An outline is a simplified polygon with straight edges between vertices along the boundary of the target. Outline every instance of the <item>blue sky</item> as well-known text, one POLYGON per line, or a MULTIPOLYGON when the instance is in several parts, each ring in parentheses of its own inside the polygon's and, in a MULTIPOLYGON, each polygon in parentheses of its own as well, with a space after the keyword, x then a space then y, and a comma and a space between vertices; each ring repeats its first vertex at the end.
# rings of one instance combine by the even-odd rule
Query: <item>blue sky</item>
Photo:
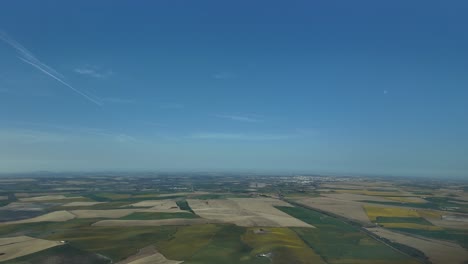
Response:
POLYGON ((58 171, 97 170, 237 170, 326 173, 465 177, 468 173, 468 22, 466 1, 140 1, 18 1, 4 1, 0 10, 0 172, 47 170, 58 171))

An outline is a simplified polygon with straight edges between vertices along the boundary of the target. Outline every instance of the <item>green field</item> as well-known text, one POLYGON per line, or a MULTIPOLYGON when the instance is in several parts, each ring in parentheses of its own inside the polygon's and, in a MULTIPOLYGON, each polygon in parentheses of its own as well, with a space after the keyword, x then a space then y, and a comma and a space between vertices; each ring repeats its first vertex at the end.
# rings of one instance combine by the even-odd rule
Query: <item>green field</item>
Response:
POLYGON ((258 254, 263 253, 271 253, 273 263, 325 263, 320 256, 303 241, 295 232, 288 228, 262 228, 261 230, 258 228, 248 228, 246 233, 242 236, 242 240, 247 244, 253 248, 251 255, 253 257, 258 254))
POLYGON ((265 264, 269 263, 269 260, 264 258, 258 258, 250 254, 252 249, 241 240, 241 237, 247 229, 233 225, 220 225, 219 228, 210 239, 208 243, 193 254, 191 258, 187 259, 183 264, 216 264, 220 263, 227 264, 237 264, 241 263, 250 264, 265 264))
POLYGON ((318 212, 303 208, 297 207, 276 207, 284 212, 316 227, 315 229, 307 228, 292 228, 303 240, 329 263, 417 263, 417 261, 403 254, 398 252, 375 240, 359 230, 359 228, 350 225, 337 219, 327 216, 318 212))
POLYGON ((191 209, 191 208, 186 200, 180 200, 176 202, 177 206, 182 210, 188 211, 194 214, 196 213, 191 209))
POLYGON ((128 227, 124 228, 116 227, 104 227, 84 226, 79 228, 56 231, 55 233, 44 238, 52 240, 67 240, 71 246, 87 251, 101 254, 110 258, 114 261, 120 260, 136 253, 141 248, 154 244, 159 241, 167 240, 172 234, 176 232, 176 227, 169 226, 153 227, 128 227))

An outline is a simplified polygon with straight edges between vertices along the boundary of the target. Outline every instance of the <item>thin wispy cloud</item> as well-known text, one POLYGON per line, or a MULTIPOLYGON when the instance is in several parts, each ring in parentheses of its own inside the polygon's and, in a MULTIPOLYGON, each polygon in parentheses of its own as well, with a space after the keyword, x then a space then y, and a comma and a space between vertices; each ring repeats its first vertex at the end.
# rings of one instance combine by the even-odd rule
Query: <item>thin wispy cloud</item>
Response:
POLYGON ((261 122, 261 120, 260 119, 248 116, 232 115, 214 115, 219 118, 228 119, 233 121, 246 122, 261 122))
POLYGON ((134 136, 124 133, 115 132, 100 128, 80 126, 73 126, 54 124, 31 122, 15 122, 7 127, 2 127, 0 124, 0 141, 15 140, 19 142, 31 143, 36 142, 52 142, 65 141, 69 140, 72 141, 78 138, 83 139, 88 139, 92 138, 102 140, 107 140, 119 142, 137 142, 138 140, 134 136))
POLYGON ((198 139, 202 139, 225 140, 237 140, 258 141, 282 140, 289 139, 295 137, 295 135, 281 134, 259 134, 237 133, 212 133, 196 133, 189 136, 191 138, 198 139))
POLYGON ((93 98, 81 91, 75 88, 64 80, 64 76, 49 66, 45 64, 38 59, 28 50, 5 33, 0 31, 0 39, 11 46, 17 51, 19 59, 59 82, 70 89, 76 93, 80 95, 89 101, 99 106, 103 105, 97 100, 93 98))
POLYGON ((135 138, 126 134, 120 134, 115 136, 115 140, 119 142, 135 142, 136 140, 135 138))
POLYGON ((3 129, 0 133, 0 142, 4 141, 7 142, 18 142, 26 144, 33 143, 41 143, 62 142, 66 141, 70 138, 62 134, 48 132, 44 131, 40 131, 28 129, 3 129))
POLYGON ((87 66, 74 69, 74 72, 81 75, 89 76, 94 78, 103 79, 107 78, 114 74, 112 70, 106 70, 104 71, 99 68, 100 67, 95 66, 91 66, 87 65, 87 66))

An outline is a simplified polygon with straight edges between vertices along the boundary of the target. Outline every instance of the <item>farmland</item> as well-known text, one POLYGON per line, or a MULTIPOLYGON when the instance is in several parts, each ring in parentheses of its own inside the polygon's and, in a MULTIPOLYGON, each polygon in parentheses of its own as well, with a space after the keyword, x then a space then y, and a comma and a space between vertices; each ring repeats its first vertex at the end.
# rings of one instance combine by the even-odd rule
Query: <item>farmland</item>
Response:
POLYGON ((163 174, 155 176, 84 176, 79 180, 41 177, 0 186, 1 207, 0 212, 0 239, 8 240, 27 237, 32 246, 10 243, 1 256, 8 263, 47 263, 52 259, 58 263, 174 263, 204 264, 218 263, 221 258, 226 263, 276 264, 281 263, 328 263, 332 264, 371 263, 383 264, 428 262, 441 263, 440 252, 434 255, 434 246, 450 247, 452 254, 458 254, 456 261, 463 259, 467 247, 465 221, 463 188, 446 186, 440 192, 451 196, 427 196, 427 185, 420 189, 412 185, 406 188, 387 180, 374 181, 365 178, 295 177, 235 175, 181 175, 163 174), (439 207, 460 204, 441 211, 439 207), (28 249, 17 255, 7 252, 18 252, 24 248, 28 249), (430 239, 430 243, 421 242, 422 238, 430 239), (393 238, 393 232, 399 235, 393 238))

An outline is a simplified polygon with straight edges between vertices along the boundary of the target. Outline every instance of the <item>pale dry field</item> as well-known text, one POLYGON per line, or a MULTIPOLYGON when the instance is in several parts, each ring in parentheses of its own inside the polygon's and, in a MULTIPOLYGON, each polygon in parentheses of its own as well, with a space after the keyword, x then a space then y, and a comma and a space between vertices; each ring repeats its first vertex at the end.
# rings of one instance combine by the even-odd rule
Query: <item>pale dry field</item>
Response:
POLYGON ((444 215, 445 218, 426 218, 428 221, 437 226, 445 228, 465 229, 468 230, 468 215, 465 221, 461 221, 450 219, 450 217, 446 215, 444 215))
POLYGON ((12 202, 5 206, 1 207, 0 208, 3 209, 12 210, 31 211, 41 211, 44 209, 36 203, 22 202, 12 202))
POLYGON ((130 206, 137 207, 151 207, 150 209, 155 211, 162 212, 181 212, 181 211, 174 200, 145 200, 147 201, 143 201, 136 203, 135 203, 130 206))
POLYGON ((176 264, 183 263, 183 261, 179 261, 171 260, 166 259, 161 253, 156 253, 154 254, 128 263, 131 264, 176 264))
POLYGON ((94 205, 106 203, 107 202, 71 202, 69 203, 61 205, 64 206, 69 207, 80 206, 92 206, 94 205))
POLYGON ((0 252, 4 254, 0 254, 0 261, 5 261, 11 259, 17 258, 22 256, 34 253, 49 248, 57 246, 62 245, 62 243, 56 241, 52 241, 34 238, 26 236, 16 236, 18 237, 0 238, 0 252))
POLYGON ((18 200, 25 202, 32 202, 43 201, 60 200, 67 199, 82 198, 80 197, 67 197, 63 195, 47 195, 43 196, 39 196, 33 197, 21 198, 18 200))
POLYGON ((227 223, 233 223, 237 225, 246 227, 257 226, 284 227, 312 227, 312 226, 289 215, 273 207, 274 206, 292 206, 289 204, 280 200, 269 198, 229 198, 231 199, 219 200, 203 200, 191 199, 187 200, 190 206, 195 213, 204 218, 209 219, 216 220, 227 223))
POLYGON ((17 224, 29 223, 42 222, 62 222, 70 220, 76 217, 75 216, 75 215, 67 211, 56 211, 54 212, 48 213, 43 215, 32 218, 22 220, 5 222, 0 223, 0 225, 17 224))
POLYGON ((123 227, 140 226, 151 226, 180 225, 192 225, 199 224, 218 223, 222 222, 214 220, 199 218, 193 219, 174 219, 152 220, 101 220, 91 225, 94 226, 119 226, 123 227))
POLYGON ((369 225, 373 225, 369 219, 363 207, 363 203, 356 202, 349 200, 344 200, 327 197, 318 197, 314 198, 306 198, 298 199, 297 202, 309 207, 317 209, 337 215, 356 221, 362 224, 369 225))
POLYGON ((429 259, 432 263, 437 264, 445 264, 449 263, 454 264, 461 264, 468 260, 468 251, 460 246, 454 243, 439 240, 424 238, 415 237, 394 232, 388 230, 383 228, 366 228, 371 232, 385 238, 417 249, 423 252, 429 259))
POLYGON ((162 254, 158 252, 154 246, 147 246, 147 247, 140 249, 137 254, 134 255, 129 257, 124 260, 117 262, 117 264, 178 264, 184 262, 182 261, 167 260, 162 254))
POLYGON ((132 213, 139 211, 138 209, 120 209, 98 210, 86 210, 82 209, 84 210, 71 210, 70 212, 75 215, 76 215, 77 218, 118 218, 123 217, 132 213))

